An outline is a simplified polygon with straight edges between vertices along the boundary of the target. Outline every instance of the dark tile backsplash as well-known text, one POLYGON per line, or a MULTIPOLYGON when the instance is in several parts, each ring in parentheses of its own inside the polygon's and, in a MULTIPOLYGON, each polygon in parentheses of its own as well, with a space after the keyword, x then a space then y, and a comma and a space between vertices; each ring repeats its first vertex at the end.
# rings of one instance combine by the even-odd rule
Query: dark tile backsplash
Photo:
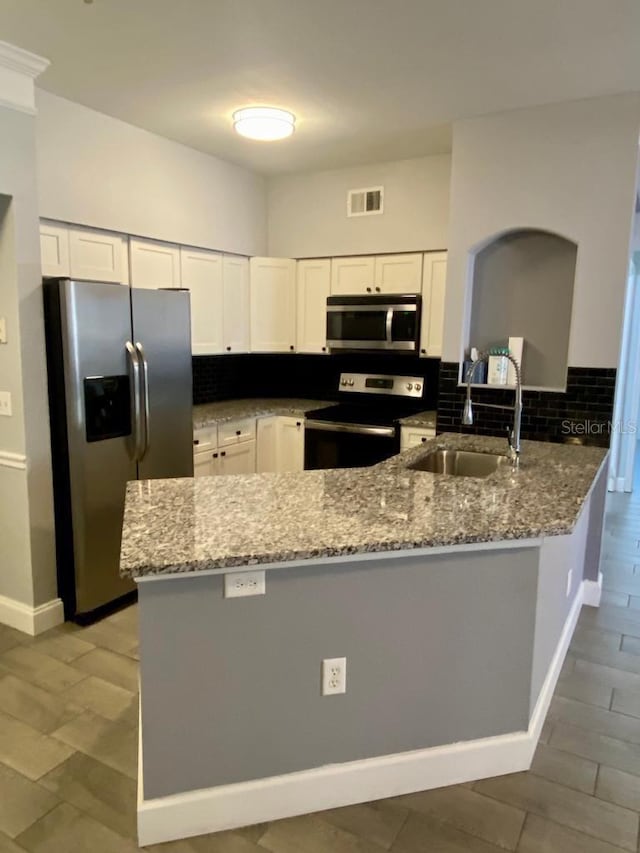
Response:
MULTIPOLYGON (((616 376, 616 369, 569 367, 566 392, 523 391, 522 437, 526 439, 553 441, 577 440, 582 443, 603 446, 609 445, 616 376)), ((440 369, 437 428, 441 432, 448 431, 492 435, 505 434, 513 419, 513 412, 479 408, 474 409, 474 425, 469 427, 460 425, 466 389, 458 386, 459 366, 458 362, 442 362, 440 369)), ((512 390, 489 387, 472 389, 473 401, 512 405, 514 394, 512 390)))
POLYGON ((193 356, 193 395, 195 404, 234 398, 259 397, 299 397, 317 399, 336 399, 340 372, 379 373, 425 377, 424 409, 435 409, 437 404, 439 360, 397 355, 339 355, 237 354, 239 355, 193 356))

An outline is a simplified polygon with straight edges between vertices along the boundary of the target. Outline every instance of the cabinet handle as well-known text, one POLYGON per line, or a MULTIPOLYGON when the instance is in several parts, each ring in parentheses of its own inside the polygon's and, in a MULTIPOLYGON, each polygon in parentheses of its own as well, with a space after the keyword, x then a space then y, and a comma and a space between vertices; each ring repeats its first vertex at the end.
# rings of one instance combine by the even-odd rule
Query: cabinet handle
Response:
POLYGON ((220 457, 224 457, 226 456, 226 452, 224 451, 222 451, 220 455, 222 456, 220 457))
POLYGON ((421 349, 421 353, 424 354, 426 354, 426 349, 421 349))
POLYGON ((230 352, 231 350, 231 346, 227 346, 226 349, 226 351, 230 352))
POLYGON ((217 458, 218 458, 218 453, 216 452, 217 453, 213 453, 212 456, 214 459, 217 458))
POLYGON ((322 348, 322 352, 326 352, 326 348, 327 350, 326 346, 323 346, 322 348))
POLYGON ((422 438, 421 436, 421 442, 424 443, 427 441, 427 438, 423 436, 422 438))
POLYGON ((296 426, 299 427, 301 426, 301 422, 299 420, 297 423, 296 421, 296 426))
POLYGON ((371 293, 372 291, 371 287, 366 287, 366 292, 371 293))
POLYGON ((293 351, 295 347, 293 346, 295 345, 290 345, 290 350, 293 351))
POLYGON ((242 435, 241 434, 241 430, 236 430, 235 433, 238 436, 242 435))
POLYGON ((377 287, 375 288, 376 292, 380 293, 381 292, 381 288, 379 287, 377 287))
POLYGON ((194 439, 193 442, 193 444, 197 446, 200 442, 199 439, 194 439))

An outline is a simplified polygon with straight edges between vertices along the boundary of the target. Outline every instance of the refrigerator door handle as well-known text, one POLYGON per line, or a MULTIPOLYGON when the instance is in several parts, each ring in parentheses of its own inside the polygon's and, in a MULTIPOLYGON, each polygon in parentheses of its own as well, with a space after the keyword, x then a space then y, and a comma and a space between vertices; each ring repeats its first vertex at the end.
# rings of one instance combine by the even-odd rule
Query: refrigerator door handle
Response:
POLYGON ((135 347, 142 366, 142 381, 141 385, 142 391, 142 405, 144 421, 144 442, 140 459, 141 461, 148 451, 150 446, 150 412, 149 389, 148 363, 145 355, 143 346, 140 342, 136 342, 135 347))
POLYGON ((135 461, 141 461, 143 449, 142 444, 143 437, 142 430, 142 405, 140 371, 140 362, 137 351, 132 342, 128 340, 125 345, 129 364, 129 369, 132 392, 132 399, 134 438, 134 457, 135 461))

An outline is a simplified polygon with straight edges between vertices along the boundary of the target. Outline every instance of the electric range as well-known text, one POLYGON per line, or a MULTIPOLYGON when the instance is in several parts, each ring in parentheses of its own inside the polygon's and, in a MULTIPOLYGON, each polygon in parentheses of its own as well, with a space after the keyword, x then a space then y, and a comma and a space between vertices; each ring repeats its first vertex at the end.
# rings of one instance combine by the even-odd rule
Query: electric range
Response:
POLYGON ((305 424, 305 469, 321 469, 370 466, 394 455, 400 451, 400 426, 398 421, 423 409, 424 377, 371 374, 343 373, 340 377, 338 389, 341 402, 334 406, 307 412, 305 424))

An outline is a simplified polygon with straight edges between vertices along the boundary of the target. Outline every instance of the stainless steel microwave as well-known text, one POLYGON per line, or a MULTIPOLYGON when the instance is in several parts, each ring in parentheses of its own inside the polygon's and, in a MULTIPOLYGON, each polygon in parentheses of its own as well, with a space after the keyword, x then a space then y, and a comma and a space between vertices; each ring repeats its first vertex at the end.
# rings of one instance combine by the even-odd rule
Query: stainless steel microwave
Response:
POLYGON ((414 294, 379 294, 373 295, 356 295, 330 296, 327 300, 327 345, 331 351, 387 351, 417 353, 419 346, 421 311, 421 296, 414 294))

